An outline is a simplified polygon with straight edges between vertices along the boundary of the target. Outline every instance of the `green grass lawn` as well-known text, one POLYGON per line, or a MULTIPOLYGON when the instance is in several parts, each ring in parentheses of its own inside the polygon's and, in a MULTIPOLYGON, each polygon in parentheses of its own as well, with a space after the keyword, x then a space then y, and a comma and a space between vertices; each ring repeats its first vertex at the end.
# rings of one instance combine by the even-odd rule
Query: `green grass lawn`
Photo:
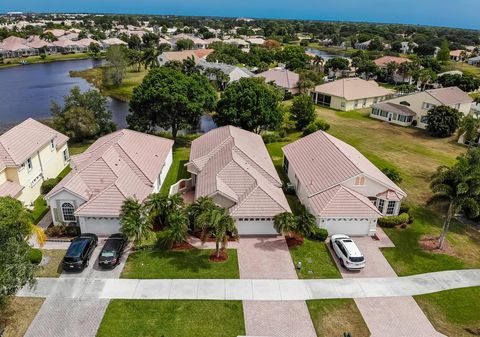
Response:
POLYGON ((72 155, 76 155, 84 152, 94 141, 88 141, 81 143, 77 143, 69 144, 69 154, 72 155))
POLYGON ((143 279, 172 279, 187 278, 196 279, 215 279, 219 278, 232 279, 238 279, 239 275, 237 254, 236 250, 228 250, 229 259, 225 262, 212 262, 208 259, 212 251, 196 249, 179 251, 173 251, 149 249, 145 249, 131 254, 128 259, 122 273, 122 278, 143 279))
POLYGON ((42 250, 42 254, 48 258, 49 260, 46 265, 38 267, 38 269, 35 274, 36 277, 59 277, 62 271, 62 261, 65 254, 67 250, 54 249, 56 250, 42 250))
POLYGON ((38 224, 38 223, 49 210, 49 209, 43 195, 40 195, 34 202, 34 207, 31 212, 34 224, 38 224))
POLYGON ((53 54, 49 55, 45 58, 41 58, 40 56, 32 56, 24 58, 19 58, 7 59, 0 63, 0 68, 3 68, 15 66, 19 66, 21 61, 25 61, 31 64, 48 63, 58 61, 65 61, 69 60, 82 59, 90 58, 93 56, 88 53, 76 53, 72 54, 53 54))
POLYGON ((188 162, 190 153, 190 147, 182 146, 175 146, 173 150, 173 159, 172 164, 164 182, 163 183, 161 189, 161 194, 169 194, 170 186, 182 179, 190 178, 190 173, 188 173, 185 164, 188 162))
POLYGON ((222 301, 178 300, 165 301, 161 300, 112 300, 107 309, 97 334, 98 337, 122 336, 169 337, 234 337, 245 334, 242 301, 222 301))
POLYGON ((349 332, 355 337, 366 337, 370 336, 369 330, 353 299, 329 299, 325 300, 311 300, 306 302, 318 337, 329 337, 336 336, 340 337, 349 332))
POLYGON ((297 268, 297 274, 300 279, 336 278, 340 278, 341 276, 339 271, 335 263, 328 250, 326 243, 305 239, 304 244, 300 246, 290 247, 290 251, 294 265, 297 265, 298 262, 302 262, 302 267, 299 271, 297 268))
POLYGON ((475 335, 465 329, 470 329, 474 331, 480 331, 480 316, 479 312, 480 294, 480 287, 467 288, 451 290, 430 294, 418 296, 414 297, 417 302, 437 330, 438 331, 448 336, 463 337, 470 337, 475 335))
POLYGON ((417 208, 410 211, 414 218, 414 222, 405 229, 393 228, 385 228, 384 230, 396 246, 393 248, 383 248, 382 252, 399 276, 403 276, 436 271, 470 268, 480 268, 480 234, 469 227, 460 224, 454 221, 451 226, 450 231, 447 237, 448 242, 451 247, 451 251, 447 254, 434 253, 426 251, 419 246, 419 241, 423 235, 428 235, 439 236, 443 223, 443 219, 431 211, 421 208, 417 208))
POLYGON ((6 308, 0 312, 0 329, 5 328, 2 337, 23 337, 31 323, 35 317, 43 303, 44 299, 40 298, 14 297, 8 304, 6 308))
POLYGON ((457 70, 461 71, 465 74, 474 75, 472 76, 480 77, 480 67, 474 66, 464 62, 457 62, 449 61, 445 63, 444 62, 442 69, 442 71, 448 71, 457 70))

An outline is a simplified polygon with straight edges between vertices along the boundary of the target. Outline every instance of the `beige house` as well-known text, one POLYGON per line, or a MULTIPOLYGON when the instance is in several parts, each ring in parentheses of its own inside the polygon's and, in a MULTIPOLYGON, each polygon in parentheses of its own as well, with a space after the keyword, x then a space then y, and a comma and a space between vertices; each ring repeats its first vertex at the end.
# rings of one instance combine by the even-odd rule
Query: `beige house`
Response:
POLYGON ((457 87, 448 87, 423 91, 404 96, 399 97, 380 103, 373 105, 370 117, 382 120, 403 126, 413 125, 423 129, 425 129, 428 123, 427 112, 436 106, 443 105, 457 109, 465 115, 469 115, 473 100, 469 95, 457 87))
POLYGON ((299 93, 298 82, 300 78, 299 74, 282 68, 274 68, 267 71, 258 74, 253 77, 264 78, 266 83, 273 83, 277 87, 283 89, 287 92, 291 94, 295 94, 299 93))
POLYGON ((392 90, 381 87, 374 81, 367 81, 356 77, 354 78, 346 78, 316 86, 314 90, 311 94, 315 104, 326 106, 338 110, 346 111, 371 107, 372 105, 388 98, 393 94, 392 90))
POLYGON ((67 146, 68 137, 33 119, 29 118, 0 136, 0 196, 10 196, 16 198, 24 203, 28 207, 33 205, 35 200, 40 196, 40 188, 44 180, 57 177, 60 172, 68 165, 69 161, 68 144, 67 146))
POLYGON ((219 205, 226 208, 234 219, 240 235, 274 235, 278 234, 273 226, 273 219, 275 215, 284 212, 290 212, 290 208, 282 189, 282 183, 272 162, 261 136, 232 126, 225 126, 213 130, 193 141, 191 148, 190 159, 187 165, 187 169, 192 175, 190 182, 195 190, 195 199, 206 196, 210 197, 219 205))
POLYGON ((401 64, 408 63, 406 64, 413 62, 406 58, 391 56, 384 56, 374 60, 374 62, 379 68, 384 70, 388 69, 389 63, 394 63, 397 67, 397 69, 393 75, 393 81, 396 83, 412 83, 413 79, 412 76, 406 74, 401 72, 399 68, 401 64))
POLYGON ((402 199, 406 197, 406 193, 402 190, 358 151, 353 147, 334 137, 322 131, 318 131, 283 147, 284 159, 283 168, 295 190, 300 201, 317 219, 317 225, 328 230, 329 234, 343 234, 355 236, 375 235, 378 218, 383 216, 398 215, 402 199))
POLYGON ((100 138, 83 153, 71 157, 71 163, 72 171, 45 196, 52 213, 52 217, 55 224, 74 224, 79 226, 82 232, 94 233, 98 235, 108 235, 119 232, 120 228, 119 218, 122 204, 127 198, 133 197, 142 202, 150 193, 159 191, 165 179, 172 162, 172 151, 173 141, 159 137, 129 130, 120 130, 100 138))

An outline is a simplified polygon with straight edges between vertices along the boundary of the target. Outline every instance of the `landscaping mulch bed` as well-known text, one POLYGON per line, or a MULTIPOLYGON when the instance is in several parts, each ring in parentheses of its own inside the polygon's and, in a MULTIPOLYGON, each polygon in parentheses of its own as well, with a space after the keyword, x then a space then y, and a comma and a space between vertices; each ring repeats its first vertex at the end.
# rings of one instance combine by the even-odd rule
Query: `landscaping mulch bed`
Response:
POLYGON ((448 242, 448 241, 445 240, 443 245, 443 249, 439 249, 438 244, 438 237, 433 236, 423 235, 419 241, 419 243, 420 247, 425 250, 433 253, 446 254, 446 255, 455 256, 453 249, 448 242))
POLYGON ((225 250, 221 250, 219 256, 217 256, 216 252, 214 252, 210 255, 209 260, 213 262, 224 262, 224 261, 228 260, 228 255, 226 251, 225 250))
POLYGON ((294 236, 285 236, 285 239, 288 247, 290 247, 299 246, 304 244, 304 238, 300 236, 292 235, 294 236))
POLYGON ((184 243, 177 244, 172 247, 171 250, 176 251, 186 250, 190 250, 194 248, 192 245, 187 242, 182 242, 184 243))
MULTIPOLYGON (((194 231, 193 236, 199 239, 201 239, 201 232, 195 232, 194 231)), ((215 238, 213 237, 209 237, 204 241, 207 242, 215 242, 215 238)), ((229 236, 228 242, 233 242, 238 241, 233 237, 229 236)))

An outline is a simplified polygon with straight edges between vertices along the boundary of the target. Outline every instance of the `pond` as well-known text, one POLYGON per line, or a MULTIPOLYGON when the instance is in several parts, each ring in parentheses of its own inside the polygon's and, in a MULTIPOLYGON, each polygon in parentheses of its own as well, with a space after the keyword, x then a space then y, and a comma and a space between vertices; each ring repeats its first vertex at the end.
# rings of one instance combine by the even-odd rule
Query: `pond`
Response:
POLYGON ((347 55, 344 53, 340 52, 333 54, 335 53, 332 53, 316 49, 310 48, 309 48, 306 50, 310 53, 317 55, 321 57, 326 61, 332 58, 336 58, 341 57, 348 59, 347 55))

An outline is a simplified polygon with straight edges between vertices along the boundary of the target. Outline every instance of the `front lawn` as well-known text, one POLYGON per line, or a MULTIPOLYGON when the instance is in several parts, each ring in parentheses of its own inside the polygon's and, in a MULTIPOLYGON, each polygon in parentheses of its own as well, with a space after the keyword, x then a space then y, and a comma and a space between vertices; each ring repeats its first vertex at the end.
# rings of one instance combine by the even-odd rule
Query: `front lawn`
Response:
POLYGON ((62 271, 62 261, 65 254, 67 250, 56 249, 52 250, 42 250, 42 255, 48 259, 46 264, 42 266, 39 266, 35 274, 36 277, 59 277, 62 271))
POLYGON ((199 249, 176 251, 156 250, 152 248, 136 252, 130 255, 122 273, 122 278, 141 279, 223 279, 238 279, 239 275, 237 254, 236 250, 228 250, 229 259, 225 262, 210 262, 209 257, 212 252, 211 250, 199 249))
POLYGON ((123 336, 193 337, 233 337, 245 335, 242 301, 223 301, 179 300, 170 301, 160 300, 112 300, 107 309, 97 334, 98 337, 123 336))
POLYGON ((385 228, 384 230, 396 246, 393 248, 383 248, 382 251, 384 255, 399 276, 404 276, 437 271, 470 268, 480 268, 480 234, 474 230, 469 226, 464 226, 453 220, 447 239, 451 249, 449 255, 445 254, 434 253, 426 251, 419 246, 419 241, 423 235, 439 236, 443 223, 443 219, 433 212, 423 208, 410 209, 410 211, 415 221, 405 229, 393 228, 385 228))
POLYGON ((302 262, 302 267, 299 271, 297 268, 297 274, 300 279, 336 278, 340 278, 341 275, 329 251, 326 243, 305 239, 304 244, 300 246, 289 247, 293 262, 297 266, 298 261, 302 262))
POLYGON ((33 221, 34 224, 38 224, 38 223, 45 215, 49 210, 49 209, 43 195, 40 195, 34 202, 34 208, 33 208, 31 213, 33 221))
POLYGON ((87 150, 88 148, 94 141, 86 141, 82 143, 79 143, 69 144, 69 154, 71 155, 75 155, 80 154, 87 150))
POLYGON ((14 297, 4 311, 0 311, 0 331, 4 328, 6 329, 1 337, 22 337, 25 333, 38 312, 43 303, 44 299, 42 298, 34 298, 14 297))
POLYGON ((311 300, 306 302, 318 337, 342 336, 345 333, 351 333, 352 336, 357 337, 367 337, 371 335, 366 324, 353 299, 327 299, 325 300, 311 300))
POLYGON ((168 194, 171 186, 177 182, 181 179, 186 179, 190 178, 190 173, 187 172, 187 168, 185 166, 189 159, 190 151, 190 147, 180 146, 175 146, 173 150, 173 160, 169 171, 162 185, 161 190, 161 194, 168 194))
POLYGON ((456 289, 436 293, 418 296, 414 297, 417 302, 437 330, 438 331, 448 336, 465 337, 471 337, 475 335, 466 330, 475 331, 477 336, 480 332, 480 316, 479 312, 480 294, 480 287, 474 287, 470 288, 456 289))

